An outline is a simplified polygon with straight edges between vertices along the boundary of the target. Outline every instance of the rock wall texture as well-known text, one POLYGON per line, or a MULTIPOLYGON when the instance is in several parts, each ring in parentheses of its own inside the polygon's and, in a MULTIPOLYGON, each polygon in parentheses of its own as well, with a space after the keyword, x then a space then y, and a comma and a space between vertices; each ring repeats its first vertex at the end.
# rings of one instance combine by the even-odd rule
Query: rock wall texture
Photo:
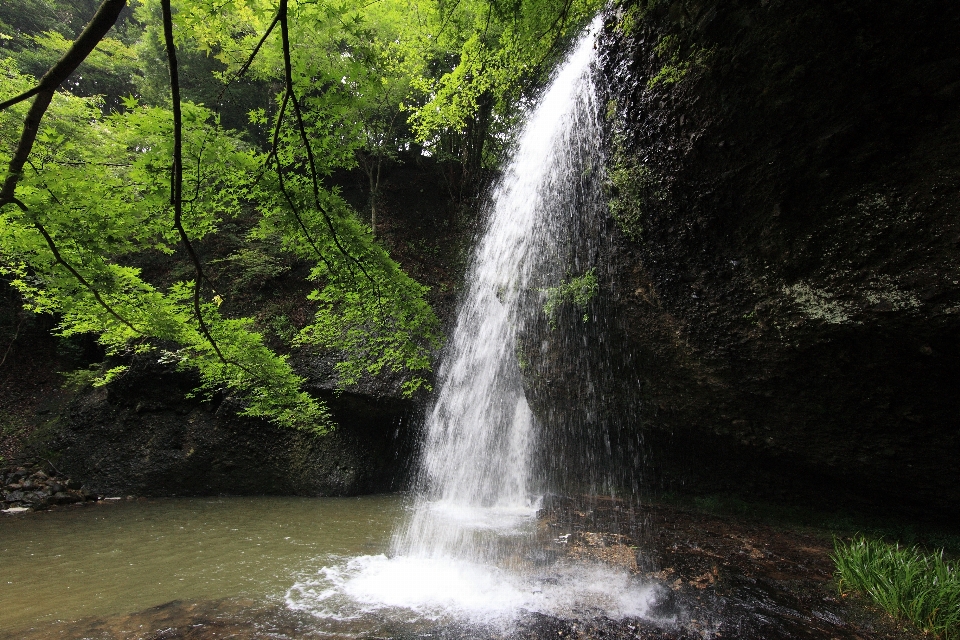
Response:
POLYGON ((398 489, 410 445, 405 420, 410 403, 396 398, 326 393, 321 389, 312 390, 328 402, 339 428, 324 436, 271 426, 268 422, 236 416, 237 405, 228 398, 205 403, 184 398, 198 384, 193 376, 144 358, 137 358, 126 375, 102 389, 88 388, 65 402, 32 437, 34 457, 50 460, 60 472, 80 481, 91 491, 103 495, 171 496, 232 494, 336 496, 381 492, 398 489))
POLYGON ((626 406, 624 379, 640 404, 634 436, 643 442, 645 480, 653 486, 701 491, 731 490, 753 496, 892 510, 928 518, 955 521, 960 510, 960 43, 960 4, 938 0, 810 3, 766 1, 627 2, 608 11, 601 44, 604 114, 609 124, 607 185, 615 228, 601 290, 631 361, 605 373, 626 406))

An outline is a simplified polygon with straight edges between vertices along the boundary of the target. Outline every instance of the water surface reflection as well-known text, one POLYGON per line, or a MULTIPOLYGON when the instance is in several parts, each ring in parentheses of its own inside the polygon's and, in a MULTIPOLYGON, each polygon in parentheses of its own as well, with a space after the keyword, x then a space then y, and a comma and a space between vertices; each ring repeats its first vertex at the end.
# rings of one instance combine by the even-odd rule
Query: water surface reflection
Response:
POLYGON ((281 603, 292 583, 346 557, 384 553, 403 507, 402 496, 387 495, 352 498, 298 498, 244 497, 106 501, 98 504, 0 518, 0 633, 18 637, 15 631, 46 622, 129 613, 177 600, 186 601, 239 598, 266 603, 281 603))

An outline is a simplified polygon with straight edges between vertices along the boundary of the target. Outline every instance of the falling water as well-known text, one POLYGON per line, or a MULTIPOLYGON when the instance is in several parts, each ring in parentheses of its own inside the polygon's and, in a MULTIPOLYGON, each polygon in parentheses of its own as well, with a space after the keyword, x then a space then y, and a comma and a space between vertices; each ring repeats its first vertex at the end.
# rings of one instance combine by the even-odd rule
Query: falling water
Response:
POLYGON ((468 290, 462 302, 446 358, 439 373, 439 394, 426 422, 423 458, 417 485, 418 499, 408 529, 399 534, 394 549, 397 554, 429 558, 452 557, 481 562, 495 560, 500 553, 499 544, 514 545, 504 534, 515 530, 536 514, 538 490, 532 472, 532 455, 537 440, 535 421, 524 394, 518 355, 518 334, 544 314, 541 296, 531 294, 563 269, 561 248, 568 244, 571 220, 577 216, 578 190, 585 165, 597 157, 600 135, 596 119, 596 100, 591 68, 595 58, 596 21, 568 56, 527 121, 517 141, 516 150, 490 200, 487 223, 467 275, 468 290))
POLYGON ((561 282, 571 271, 571 246, 585 205, 598 199, 596 180, 590 177, 599 161, 600 136, 593 73, 598 17, 578 41, 529 115, 517 140, 514 153, 489 201, 485 228, 467 273, 468 286, 440 372, 437 398, 426 419, 421 466, 408 522, 396 532, 390 556, 364 556, 325 570, 317 581, 297 585, 288 596, 288 603, 322 617, 388 610, 484 622, 510 618, 523 610, 559 614, 584 606, 609 615, 643 615, 650 593, 625 573, 599 567, 575 567, 538 560, 536 549, 536 515, 546 478, 534 470, 539 428, 524 393, 519 336, 544 322, 544 288, 561 282))

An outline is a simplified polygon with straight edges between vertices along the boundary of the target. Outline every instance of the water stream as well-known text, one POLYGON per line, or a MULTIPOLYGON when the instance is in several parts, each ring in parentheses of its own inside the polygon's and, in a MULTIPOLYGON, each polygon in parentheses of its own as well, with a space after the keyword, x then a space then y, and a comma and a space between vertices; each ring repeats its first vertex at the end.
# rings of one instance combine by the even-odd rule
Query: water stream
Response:
POLYGON ((500 554, 478 530, 511 531, 537 511, 537 495, 544 490, 533 474, 532 465, 538 430, 523 391, 517 351, 517 336, 529 322, 543 315, 543 300, 530 293, 562 273, 561 247, 567 245, 571 218, 578 216, 576 193, 584 163, 597 156, 600 135, 595 119, 596 103, 591 69, 597 21, 576 45, 529 116, 501 180, 491 196, 486 230, 477 246, 467 278, 468 289, 440 372, 438 397, 427 419, 423 460, 417 484, 418 499, 409 527, 398 535, 395 547, 397 554, 434 558, 447 556, 484 562, 500 554))

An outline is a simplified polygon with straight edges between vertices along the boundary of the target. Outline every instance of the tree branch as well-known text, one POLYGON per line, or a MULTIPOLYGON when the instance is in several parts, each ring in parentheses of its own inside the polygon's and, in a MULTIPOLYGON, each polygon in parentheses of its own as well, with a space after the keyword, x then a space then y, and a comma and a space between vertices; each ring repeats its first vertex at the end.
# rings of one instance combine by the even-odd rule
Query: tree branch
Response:
POLYGON ((279 11, 257 44, 244 64, 234 76, 233 81, 236 81, 243 77, 250 67, 262 46, 280 20, 279 11))
POLYGON ((200 299, 201 289, 204 276, 202 265, 196 252, 191 243, 182 223, 183 200, 182 195, 183 174, 182 157, 182 115, 178 65, 173 34, 172 12, 170 0, 161 0, 162 17, 165 43, 169 67, 172 98, 172 109, 174 121, 174 150, 171 171, 171 204, 174 209, 174 226, 178 232, 182 242, 194 265, 196 275, 193 296, 194 313, 202 333, 222 363, 227 364, 227 360, 222 353, 219 346, 212 336, 202 314, 200 299))
MULTIPOLYGON (((320 250, 300 214, 295 202, 287 190, 285 184, 282 165, 278 153, 280 132, 282 123, 290 97, 289 89, 287 87, 283 97, 274 128, 272 140, 272 148, 269 155, 276 163, 278 181, 280 189, 287 203, 294 218, 314 252, 327 267, 330 273, 334 273, 333 267, 320 250)), ((280 20, 280 12, 276 18, 280 20)), ((285 10, 285 4, 280 10, 285 10)))
POLYGON ((0 207, 14 202, 16 187, 22 175, 23 168, 30 154, 38 132, 41 121, 52 99, 55 90, 64 82, 92 51, 115 23, 121 11, 126 5, 126 0, 103 0, 97 12, 71 47, 44 75, 33 89, 0 104, 0 110, 36 96, 26 117, 20 139, 9 164, 7 175, 0 191, 0 207))
POLYGON ((296 118, 299 135, 306 149, 312 183, 315 206, 322 215, 330 233, 332 240, 340 253, 354 263, 373 286, 380 300, 380 289, 378 283, 372 278, 363 265, 361 261, 348 252, 341 243, 329 214, 320 202, 320 183, 312 147, 306 132, 301 110, 297 99, 293 82, 287 11, 288 0, 281 0, 278 15, 281 31, 282 50, 284 62, 284 75, 286 87, 286 94, 284 98, 284 106, 288 98, 292 104, 296 118))
MULTIPOLYGON (((102 307, 117 320, 140 336, 145 334, 137 329, 103 300, 98 290, 94 287, 71 265, 62 257, 57 246, 52 238, 43 225, 38 220, 32 220, 33 224, 44 238, 56 261, 62 266, 78 281, 91 292, 97 303, 102 307)), ((11 202, 17 205, 23 212, 29 214, 29 210, 24 203, 15 198, 11 202)))
POLYGON ((0 367, 2 367, 10 353, 14 345, 24 321, 21 319, 17 326, 13 337, 5 352, 3 357, 0 361, 0 367))

